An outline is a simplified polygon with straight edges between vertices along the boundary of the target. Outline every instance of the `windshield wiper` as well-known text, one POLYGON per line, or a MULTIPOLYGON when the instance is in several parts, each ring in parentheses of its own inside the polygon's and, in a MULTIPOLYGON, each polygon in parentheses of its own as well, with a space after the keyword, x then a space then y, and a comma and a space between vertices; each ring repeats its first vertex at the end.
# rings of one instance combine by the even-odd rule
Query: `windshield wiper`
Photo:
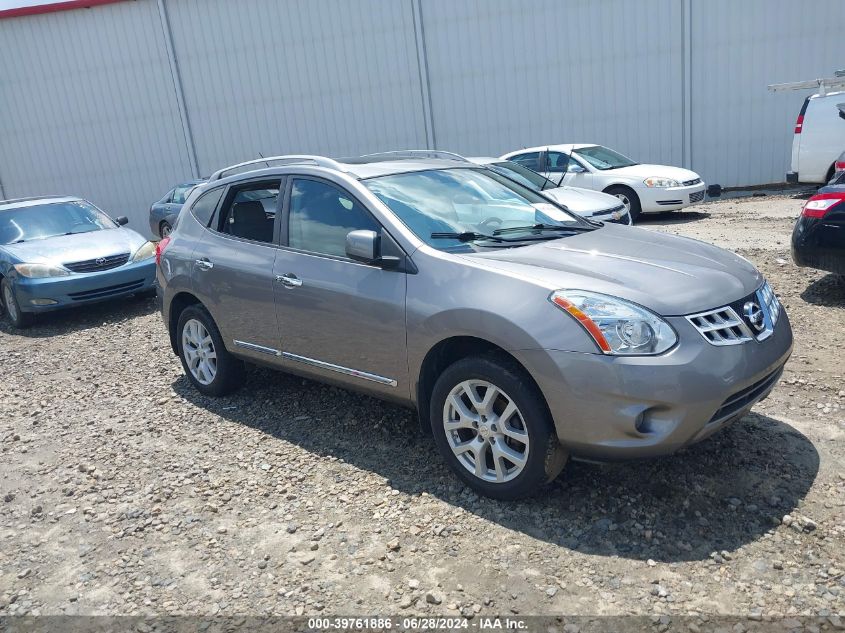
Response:
POLYGON ((511 227, 507 228, 494 230, 493 235, 499 235, 505 233, 524 231, 549 231, 572 232, 584 232, 594 230, 594 227, 573 226, 555 225, 543 223, 537 223, 537 224, 526 226, 511 227))
POLYGON ((437 232, 431 233, 430 237, 433 239, 454 239, 462 242, 466 242, 480 240, 488 240, 498 242, 504 242, 511 241, 491 235, 468 231, 462 232, 437 232))

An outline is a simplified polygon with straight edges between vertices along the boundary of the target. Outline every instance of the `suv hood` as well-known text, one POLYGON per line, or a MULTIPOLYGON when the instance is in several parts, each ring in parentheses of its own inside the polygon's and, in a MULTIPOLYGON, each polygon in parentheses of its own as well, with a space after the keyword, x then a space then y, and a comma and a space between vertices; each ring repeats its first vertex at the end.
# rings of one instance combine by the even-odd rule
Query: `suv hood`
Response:
POLYGON ((594 291, 620 297, 642 305, 663 316, 680 316, 723 306, 754 292, 763 282, 763 277, 752 264, 733 253, 693 239, 664 234, 644 229, 607 224, 601 228, 590 232, 518 248, 490 250, 461 256, 507 272, 536 280, 552 290, 568 288, 594 291))
POLYGON ((23 263, 40 263, 58 265, 125 253, 134 254, 146 241, 143 237, 131 229, 115 228, 35 240, 28 242, 0 246, 4 250, 23 263))
POLYGON ((698 174, 690 170, 682 168, 663 165, 647 164, 636 165, 598 172, 598 173, 609 176, 619 176, 637 178, 641 180, 651 177, 671 178, 681 182, 701 178, 698 174))
POLYGON ((621 204, 618 198, 605 193, 573 187, 564 186, 542 191, 541 193, 564 205, 573 212, 586 217, 602 212, 606 212, 610 209, 619 207, 621 204))

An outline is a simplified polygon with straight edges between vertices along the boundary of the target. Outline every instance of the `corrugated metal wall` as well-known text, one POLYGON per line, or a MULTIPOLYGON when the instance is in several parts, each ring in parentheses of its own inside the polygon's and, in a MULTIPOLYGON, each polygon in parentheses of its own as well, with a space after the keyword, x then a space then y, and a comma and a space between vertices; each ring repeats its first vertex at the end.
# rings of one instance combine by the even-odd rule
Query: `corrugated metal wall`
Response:
POLYGON ((263 0, 236 3, 229 0, 183 0, 167 3, 200 169, 203 173, 262 154, 307 153, 346 155, 392 147, 425 147, 425 141, 411 2, 385 2, 381 0, 320 0, 315 2, 263 0))
POLYGON ((845 2, 817 0, 811 8, 785 0, 637 0, 536 0, 528 4, 514 0, 288 0, 134 0, 90 9, 0 20, 0 182, 7 197, 47 193, 73 193, 86 196, 112 213, 129 215, 133 225, 144 230, 148 205, 196 170, 204 175, 221 166, 263 154, 299 152, 339 155, 431 145, 468 154, 497 154, 520 146, 558 142, 595 142, 610 145, 642 161, 689 164, 709 181, 729 186, 779 181, 788 167, 792 124, 806 92, 769 94, 765 84, 824 76, 841 64, 841 27, 845 22, 845 2), (174 59, 169 58, 168 32, 172 33, 174 59))
POLYGON ((810 4, 789 0, 708 0, 704 2, 692 2, 691 28, 692 68, 692 165, 710 180, 728 186, 781 181, 789 167, 794 124, 802 103, 811 91, 772 93, 765 88, 768 84, 833 76, 833 70, 845 67, 845 3, 841 0, 816 0, 810 4))
POLYGON ((432 97, 435 139, 440 147, 466 153, 500 155, 506 151, 544 143, 593 142, 609 145, 644 160, 681 164, 681 3, 676 0, 604 0, 600 2, 536 0, 528 4, 509 0, 426 0, 421 4, 432 97))
POLYGON ((133 225, 145 232, 145 209, 172 186, 173 179, 191 175, 156 3, 144 1, 119 3, 96 8, 0 21, 0 177, 6 197, 48 194, 84 195, 114 215, 129 215, 133 225))

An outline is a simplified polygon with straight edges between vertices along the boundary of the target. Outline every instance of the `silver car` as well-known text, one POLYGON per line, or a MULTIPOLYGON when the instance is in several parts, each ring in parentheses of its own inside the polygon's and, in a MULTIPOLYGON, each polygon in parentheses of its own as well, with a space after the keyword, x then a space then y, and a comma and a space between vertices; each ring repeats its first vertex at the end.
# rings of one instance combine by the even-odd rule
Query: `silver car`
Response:
POLYGON ((411 152, 338 161, 322 157, 295 156, 264 159, 218 172, 187 199, 173 234, 161 244, 158 272, 164 322, 190 382, 203 394, 218 396, 235 390, 243 376, 243 363, 255 363, 361 391, 416 408, 448 464, 463 481, 482 494, 507 500, 530 494, 558 475, 568 458, 608 460, 668 454, 703 439, 742 416, 776 386, 792 348, 792 331, 785 311, 759 271, 745 259, 705 243, 631 227, 589 223, 516 182, 477 165, 411 152))
POLYGON ((510 178, 564 206, 572 212, 595 221, 603 221, 629 225, 633 224, 631 216, 626 208, 617 197, 603 192, 557 184, 544 176, 512 161, 489 157, 471 157, 466 160, 484 166, 510 178))

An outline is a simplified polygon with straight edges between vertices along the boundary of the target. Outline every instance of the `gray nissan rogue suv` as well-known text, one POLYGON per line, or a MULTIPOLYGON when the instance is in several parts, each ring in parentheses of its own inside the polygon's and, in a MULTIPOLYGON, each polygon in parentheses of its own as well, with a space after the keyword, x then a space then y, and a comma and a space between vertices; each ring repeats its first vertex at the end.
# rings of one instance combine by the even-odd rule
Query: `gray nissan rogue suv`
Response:
POLYGON ((158 246, 158 275, 163 317, 189 380, 200 392, 218 397, 237 388, 245 361, 352 388, 414 407, 433 434, 444 459, 462 480, 482 494, 505 499, 527 495, 558 475, 568 457, 607 460, 668 454, 708 436, 744 414, 775 387, 793 346, 787 313, 757 269, 741 257, 702 242, 627 226, 589 222, 491 170, 421 151, 338 160, 312 156, 264 158, 221 170, 195 189, 183 207, 173 233, 158 246))

